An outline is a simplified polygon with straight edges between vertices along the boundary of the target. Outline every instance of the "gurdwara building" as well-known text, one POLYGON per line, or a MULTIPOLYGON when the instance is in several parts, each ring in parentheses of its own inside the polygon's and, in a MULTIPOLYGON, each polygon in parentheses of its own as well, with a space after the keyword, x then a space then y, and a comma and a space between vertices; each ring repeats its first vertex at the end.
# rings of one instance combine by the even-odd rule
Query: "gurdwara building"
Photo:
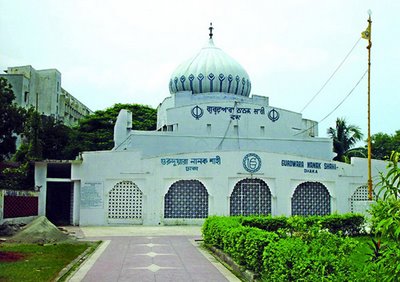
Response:
MULTIPOLYGON (((284 215, 323 215, 332 213, 363 212, 368 204, 367 177, 367 160, 355 158, 348 164, 332 161, 332 139, 318 137, 318 122, 303 118, 301 114, 270 105, 268 97, 251 95, 251 81, 248 74, 240 64, 215 45, 211 33, 208 43, 193 57, 179 65, 172 74, 169 83, 169 95, 158 107, 157 131, 132 131, 132 114, 126 110, 120 111, 114 130, 115 147, 109 151, 83 152, 76 161, 36 163, 36 186, 41 188, 40 212, 53 221, 81 225, 143 224, 147 225, 184 224, 201 224, 208 215, 240 215, 261 214, 284 215)), ((384 162, 373 161, 372 171, 375 176, 386 168, 384 162)))

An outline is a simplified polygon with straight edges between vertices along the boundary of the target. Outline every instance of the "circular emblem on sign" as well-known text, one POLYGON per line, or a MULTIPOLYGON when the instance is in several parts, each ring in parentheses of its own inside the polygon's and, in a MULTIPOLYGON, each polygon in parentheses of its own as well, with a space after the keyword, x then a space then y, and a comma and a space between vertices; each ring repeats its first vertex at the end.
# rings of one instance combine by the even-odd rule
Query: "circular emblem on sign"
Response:
POLYGON ((246 155, 245 156, 243 159, 243 166, 245 170, 251 173, 253 173, 259 171, 261 167, 261 158, 256 154, 254 153, 250 153, 246 155))
POLYGON ((268 113, 268 117, 272 122, 276 122, 280 117, 280 114, 274 109, 270 110, 268 113))
POLYGON ((203 109, 198 106, 196 106, 192 108, 191 113, 193 117, 197 120, 198 120, 202 117, 204 112, 203 109))

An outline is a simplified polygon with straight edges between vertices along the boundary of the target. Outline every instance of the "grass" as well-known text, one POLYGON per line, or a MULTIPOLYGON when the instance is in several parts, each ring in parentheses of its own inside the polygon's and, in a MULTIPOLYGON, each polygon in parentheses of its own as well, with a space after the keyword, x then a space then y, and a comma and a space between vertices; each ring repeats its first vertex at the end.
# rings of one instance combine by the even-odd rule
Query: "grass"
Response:
POLYGON ((17 261, 11 262, 0 262, 0 281, 53 281, 61 271, 82 253, 90 247, 92 252, 99 243, 87 242, 76 242, 72 243, 65 243, 41 245, 35 244, 18 244, 6 243, 0 244, 0 252, 16 252, 24 256, 23 258, 17 261))

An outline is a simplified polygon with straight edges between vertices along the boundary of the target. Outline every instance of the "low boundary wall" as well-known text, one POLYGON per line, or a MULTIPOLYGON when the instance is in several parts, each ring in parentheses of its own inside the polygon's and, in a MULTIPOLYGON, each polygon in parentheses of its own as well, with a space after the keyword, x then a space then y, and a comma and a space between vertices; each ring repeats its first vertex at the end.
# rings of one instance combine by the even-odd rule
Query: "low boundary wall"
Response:
POLYGON ((39 192, 30 191, 8 190, 0 190, 0 224, 6 221, 21 222, 28 222, 32 220, 32 217, 38 216, 39 212, 39 192))

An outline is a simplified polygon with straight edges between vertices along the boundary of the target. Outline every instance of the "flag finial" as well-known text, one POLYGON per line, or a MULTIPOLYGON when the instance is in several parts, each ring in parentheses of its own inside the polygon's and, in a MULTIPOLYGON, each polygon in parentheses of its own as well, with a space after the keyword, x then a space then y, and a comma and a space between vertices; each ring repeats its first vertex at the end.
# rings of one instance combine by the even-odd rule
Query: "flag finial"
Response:
POLYGON ((213 30, 214 28, 212 26, 212 22, 210 22, 210 26, 209 29, 210 33, 209 34, 211 40, 213 36, 213 30))
POLYGON ((371 16, 372 12, 373 11, 369 10, 367 12, 369 16, 367 21, 368 23, 368 25, 366 29, 361 33, 361 37, 364 39, 371 41, 371 22, 372 24, 371 16))

